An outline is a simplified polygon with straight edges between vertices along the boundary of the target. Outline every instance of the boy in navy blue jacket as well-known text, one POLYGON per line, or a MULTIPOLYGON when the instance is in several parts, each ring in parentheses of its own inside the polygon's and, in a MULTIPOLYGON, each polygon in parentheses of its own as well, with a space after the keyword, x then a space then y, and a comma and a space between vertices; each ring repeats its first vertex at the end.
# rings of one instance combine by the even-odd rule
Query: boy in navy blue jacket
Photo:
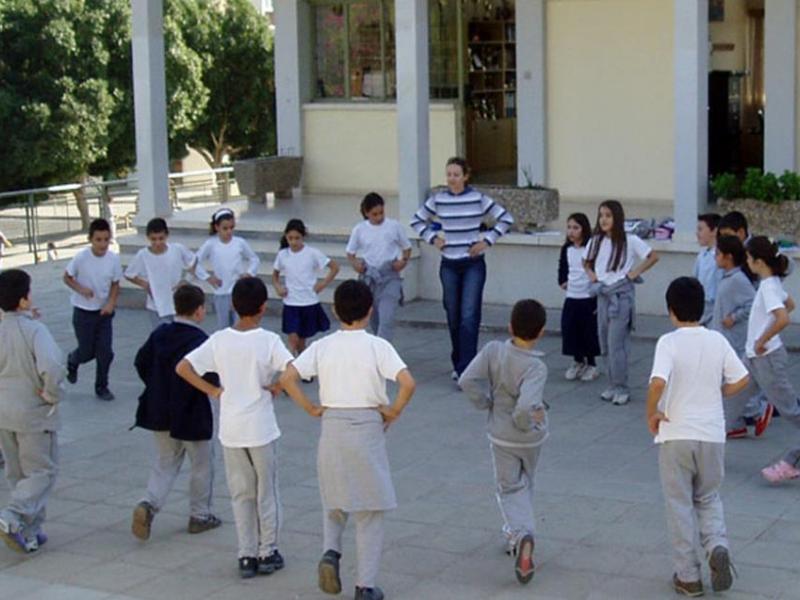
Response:
POLYGON ((140 397, 136 417, 136 426, 153 431, 157 452, 144 497, 137 505, 133 513, 132 532, 138 539, 149 539, 152 521, 155 515, 163 506, 187 454, 191 460, 189 533, 200 533, 217 527, 222 523, 211 511, 213 480, 213 414, 209 398, 186 382, 175 373, 176 364, 188 353, 202 344, 208 337, 199 325, 205 317, 205 294, 198 286, 182 285, 173 293, 176 312, 175 322, 157 327, 136 355, 135 364, 139 376, 145 384, 145 389, 140 397))

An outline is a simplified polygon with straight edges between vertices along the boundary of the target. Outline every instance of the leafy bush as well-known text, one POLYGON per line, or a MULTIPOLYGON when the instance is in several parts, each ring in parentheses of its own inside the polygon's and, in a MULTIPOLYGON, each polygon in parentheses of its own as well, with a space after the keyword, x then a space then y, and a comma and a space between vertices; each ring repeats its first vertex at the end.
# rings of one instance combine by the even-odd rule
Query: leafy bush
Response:
POLYGON ((711 179, 711 188, 716 197, 726 199, 740 198, 753 199, 764 202, 773 203, 779 203, 783 201, 800 201, 800 174, 786 170, 780 177, 771 172, 763 173, 759 168, 750 168, 745 171, 744 177, 740 183, 735 174, 729 173, 720 174, 711 179))
POLYGON ((781 194, 781 198, 784 200, 800 200, 800 174, 792 172, 787 170, 777 179, 780 186, 781 194))
POLYGON ((762 171, 757 168, 748 168, 745 173, 744 179, 741 186, 741 193, 744 198, 749 198, 764 201, 766 197, 764 187, 764 179, 762 171))
POLYGON ((716 198, 731 199, 737 197, 738 189, 739 185, 736 176, 731 173, 723 173, 712 178, 711 185, 712 190, 716 198))

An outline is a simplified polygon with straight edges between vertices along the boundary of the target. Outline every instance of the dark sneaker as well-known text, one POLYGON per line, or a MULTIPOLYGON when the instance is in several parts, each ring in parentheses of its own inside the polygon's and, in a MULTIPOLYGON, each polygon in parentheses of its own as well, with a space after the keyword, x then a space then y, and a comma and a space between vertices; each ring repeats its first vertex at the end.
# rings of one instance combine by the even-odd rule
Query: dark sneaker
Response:
POLYGON ((104 401, 113 401, 115 398, 114 394, 107 388, 97 389, 95 393, 97 398, 104 401))
POLYGON ((709 566, 711 574, 711 581, 713 592, 720 592, 725 591, 731 588, 733 580, 732 569, 728 549, 723 546, 716 546, 713 550, 709 559, 709 566))
POLYGON ((222 522, 219 518, 212 514, 201 517, 190 517, 188 525, 188 534, 198 534, 221 526, 222 522))
POLYGON ((67 368, 67 374, 66 378, 69 383, 73 384, 77 383, 78 377, 78 366, 68 361, 67 368))
POLYGON ((284 559, 278 550, 274 550, 268 557, 258 557, 258 573, 264 575, 269 575, 276 571, 283 569, 285 565, 284 559))
POLYGON ((377 587, 366 588, 356 587, 354 600, 384 600, 384 595, 381 589, 377 587))
POLYGON ((517 580, 522 584, 526 584, 530 582, 534 575, 534 564, 533 560, 534 542, 533 537, 529 534, 527 534, 518 541, 515 552, 516 556, 515 567, 515 572, 517 580))
POLYGON ((238 559, 238 565, 240 577, 244 579, 256 577, 258 570, 258 559, 255 557, 243 557, 238 559))
POLYGON ((764 412, 756 419, 755 426, 755 436, 760 437, 765 431, 769 425, 773 417, 775 410, 774 406, 768 403, 765 408, 764 412))
POLYGON ((684 582, 677 578, 679 577, 675 574, 672 581, 673 587, 676 593, 691 597, 698 597, 703 596, 704 593, 702 583, 701 581, 684 582))
POLYGON ((339 594, 342 589, 339 571, 339 562, 341 557, 340 553, 333 550, 328 550, 323 555, 318 565, 318 584, 321 591, 330 594, 339 594))
POLYGON ((146 540, 150 538, 151 526, 155 514, 155 510, 149 502, 143 501, 138 503, 134 510, 133 515, 131 529, 134 536, 141 540, 146 540))

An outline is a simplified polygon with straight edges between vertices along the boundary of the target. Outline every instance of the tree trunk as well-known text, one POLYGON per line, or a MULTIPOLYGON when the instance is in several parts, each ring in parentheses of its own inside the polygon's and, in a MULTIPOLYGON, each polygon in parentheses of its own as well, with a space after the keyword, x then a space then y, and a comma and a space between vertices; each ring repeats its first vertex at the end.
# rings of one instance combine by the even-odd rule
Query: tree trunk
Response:
MULTIPOLYGON (((81 227, 83 231, 88 232, 91 220, 88 203, 85 194, 85 188, 82 187, 73 191, 76 202, 77 209, 80 215, 81 227)), ((85 175, 80 178, 81 184, 85 184, 87 177, 85 175)))

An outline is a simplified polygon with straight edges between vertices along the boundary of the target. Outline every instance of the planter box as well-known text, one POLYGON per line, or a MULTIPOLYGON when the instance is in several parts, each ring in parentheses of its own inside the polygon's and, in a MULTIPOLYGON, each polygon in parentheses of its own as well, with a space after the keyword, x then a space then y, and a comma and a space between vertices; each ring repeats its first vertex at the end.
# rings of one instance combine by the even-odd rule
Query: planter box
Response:
POLYGON ((758 234, 778 238, 788 239, 796 241, 800 239, 800 201, 785 201, 778 203, 770 203, 749 199, 735 199, 731 200, 719 199, 718 204, 722 213, 736 210, 744 214, 748 221, 750 231, 758 234))
MULTIPOLYGON (((545 188, 523 188, 511 186, 495 185, 476 185, 472 187, 493 199, 510 211, 515 220, 510 231, 523 233, 536 230, 559 218, 559 193, 557 189, 545 188)), ((431 191, 436 192, 447 190, 445 186, 438 186, 431 191)))
POLYGON ((292 188, 299 187, 301 178, 303 157, 272 156, 238 161, 233 164, 237 183, 239 190, 246 195, 251 202, 264 203, 266 193, 271 192, 275 193, 276 198, 292 198, 292 188))

